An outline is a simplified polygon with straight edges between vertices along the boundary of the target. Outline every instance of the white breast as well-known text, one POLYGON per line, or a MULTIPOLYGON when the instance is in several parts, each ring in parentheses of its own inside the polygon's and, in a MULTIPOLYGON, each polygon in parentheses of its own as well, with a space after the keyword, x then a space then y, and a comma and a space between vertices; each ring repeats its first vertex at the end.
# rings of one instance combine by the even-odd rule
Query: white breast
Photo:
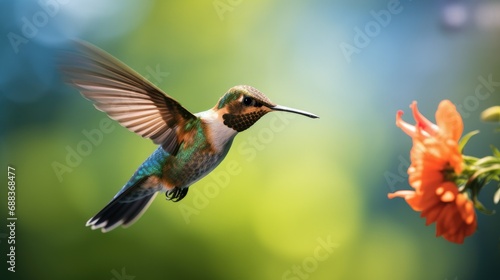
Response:
POLYGON ((233 129, 228 127, 223 123, 222 114, 223 114, 221 110, 215 112, 213 109, 211 109, 195 114, 197 116, 201 118, 208 126, 208 136, 214 148, 217 152, 221 152, 228 141, 232 140, 237 133, 237 131, 233 129))

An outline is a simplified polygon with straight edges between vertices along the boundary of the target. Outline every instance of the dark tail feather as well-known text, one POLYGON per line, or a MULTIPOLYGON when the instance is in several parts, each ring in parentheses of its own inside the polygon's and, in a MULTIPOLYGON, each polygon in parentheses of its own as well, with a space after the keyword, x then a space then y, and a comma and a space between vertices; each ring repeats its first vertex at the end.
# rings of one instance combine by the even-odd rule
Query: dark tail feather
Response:
POLYGON ((142 215, 149 206, 159 192, 155 191, 150 194, 135 200, 122 199, 130 194, 126 191, 116 197, 98 213, 87 222, 85 226, 90 226, 93 230, 101 228, 101 232, 107 232, 112 230, 121 225, 125 227, 129 226, 142 216, 142 215))

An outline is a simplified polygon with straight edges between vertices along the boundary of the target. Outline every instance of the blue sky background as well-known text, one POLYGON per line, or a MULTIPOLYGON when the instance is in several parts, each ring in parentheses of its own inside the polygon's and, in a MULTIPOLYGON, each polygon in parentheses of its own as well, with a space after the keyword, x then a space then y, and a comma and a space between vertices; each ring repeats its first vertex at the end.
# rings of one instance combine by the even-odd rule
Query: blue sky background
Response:
MULTIPOLYGON (((139 279, 490 279, 500 259, 499 217, 480 214, 478 231, 460 246, 435 237, 435 225, 429 226, 401 200, 387 200, 387 192, 409 188, 406 174, 398 170, 408 162, 411 140, 395 126, 396 110, 405 110, 404 119, 411 122, 409 104, 416 99, 423 114, 432 119, 440 100, 448 99, 457 105, 464 118, 466 132, 478 129, 482 132, 471 140, 464 152, 480 157, 490 154, 490 144, 498 144, 500 138, 494 126, 479 121, 481 111, 500 102, 500 55, 499 3, 492 1, 249 1, 241 0, 199 1, 134 1, 29 0, 0 2, 0 31, 0 126, 2 167, 15 166, 17 181, 16 274, 7 273, 5 263, 7 248, 6 229, 0 230, 2 273, 13 279, 123 279, 125 275, 139 279), (195 184, 182 202, 172 203, 159 196, 144 216, 132 227, 103 234, 84 227, 85 222, 110 200, 155 147, 149 140, 142 139, 114 122, 105 130, 100 124, 108 118, 61 80, 54 58, 74 38, 84 39, 102 48, 149 79, 194 113, 211 108, 228 88, 238 84, 253 85, 278 104, 310 111, 322 117, 316 120, 279 113, 270 114, 237 137, 225 161, 210 175, 195 184), (103 138, 84 150, 87 131, 101 132, 103 138), (56 162, 72 170, 59 175, 53 170, 56 162), (74 150, 80 160, 67 161, 74 150), (494 81, 488 88, 483 80, 494 81)), ((487 187, 481 197, 485 206, 496 209, 491 199, 495 186, 487 187)), ((4 222, 8 212, 1 210, 4 222)))

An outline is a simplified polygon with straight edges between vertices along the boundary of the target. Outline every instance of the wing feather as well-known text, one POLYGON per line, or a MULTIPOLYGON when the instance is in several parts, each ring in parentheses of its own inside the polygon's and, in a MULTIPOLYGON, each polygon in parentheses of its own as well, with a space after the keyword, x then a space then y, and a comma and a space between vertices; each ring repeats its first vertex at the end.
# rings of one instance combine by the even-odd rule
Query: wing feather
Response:
POLYGON ((182 138, 176 134, 180 131, 177 127, 183 127, 185 123, 196 118, 195 116, 183 107, 175 100, 163 92, 153 84, 115 58, 96 47, 88 43, 77 41, 75 51, 65 52, 61 55, 61 69, 67 81, 78 88, 83 96, 93 102, 95 107, 99 110, 107 113, 109 117, 117 121, 123 126, 143 137, 151 139, 155 144, 162 145, 167 152, 174 153, 178 147, 182 138))

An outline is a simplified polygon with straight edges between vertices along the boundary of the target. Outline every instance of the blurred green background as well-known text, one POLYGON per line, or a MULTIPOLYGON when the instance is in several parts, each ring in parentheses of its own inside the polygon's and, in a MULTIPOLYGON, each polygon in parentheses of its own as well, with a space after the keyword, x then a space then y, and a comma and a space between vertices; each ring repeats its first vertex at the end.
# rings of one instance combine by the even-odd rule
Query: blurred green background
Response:
MULTIPOLYGON (((465 152, 479 157, 490 154, 489 144, 498 144, 500 138, 493 125, 479 122, 481 110, 500 103, 500 12, 497 1, 277 1, 219 0, 193 1, 46 0, 0 2, 0 26, 3 36, 0 45, 0 117, 2 184, 6 185, 6 166, 16 167, 17 185, 16 273, 7 272, 7 227, 0 227, 0 278, 8 279, 362 279, 494 279, 500 259, 500 217, 479 214, 479 230, 460 246, 435 237, 435 225, 426 227, 423 220, 401 200, 387 200, 387 192, 409 188, 406 175, 411 140, 394 125, 396 110, 405 109, 405 120, 412 122, 408 105, 416 99, 422 112, 432 119, 440 99, 450 99, 459 107, 465 122, 465 132, 477 129, 482 131, 469 142, 465 152), (228 156, 213 173, 191 187, 188 197, 175 204, 159 195, 146 214, 129 229, 119 228, 106 234, 86 228, 84 223, 107 203, 155 148, 153 142, 139 137, 113 122, 109 131, 91 145, 84 132, 97 131, 106 115, 94 109, 76 90, 63 84, 53 60, 59 49, 67 45, 69 38, 82 38, 102 48, 148 78, 194 113, 211 108, 228 88, 242 83, 257 87, 276 103, 313 112, 322 118, 315 120, 283 113, 271 113, 237 137, 228 156), (56 163, 69 167, 63 174, 53 171, 56 163), (478 94, 476 88, 487 80, 493 81, 478 94), (67 162, 69 153, 80 149, 79 156, 67 162)), ((493 185, 483 192, 483 204, 493 209, 493 185)), ((0 194, 2 201, 1 220, 7 224, 6 186, 0 194)))

